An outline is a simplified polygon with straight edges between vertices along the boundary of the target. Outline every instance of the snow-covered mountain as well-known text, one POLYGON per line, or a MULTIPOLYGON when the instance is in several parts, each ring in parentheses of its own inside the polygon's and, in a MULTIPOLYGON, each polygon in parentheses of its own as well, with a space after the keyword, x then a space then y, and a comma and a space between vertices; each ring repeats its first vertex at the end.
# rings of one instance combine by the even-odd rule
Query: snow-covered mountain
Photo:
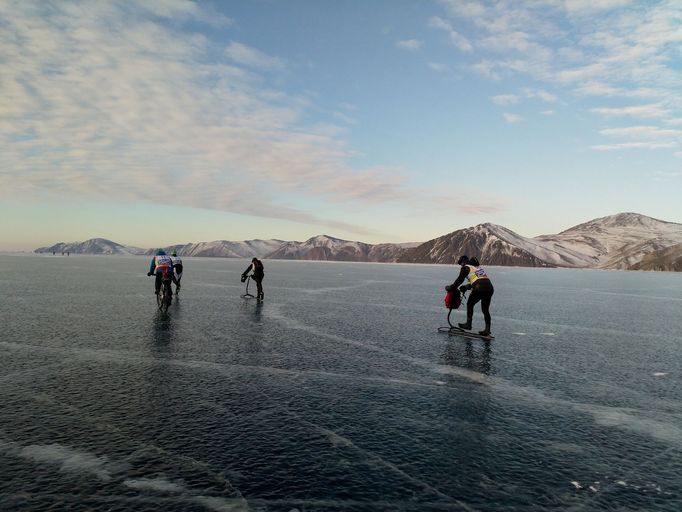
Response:
POLYGON ((302 242, 293 241, 283 243, 279 248, 266 256, 269 259, 285 259, 331 261, 383 262, 389 262, 396 261, 397 257, 408 247, 415 244, 369 244, 361 242, 344 240, 325 235, 319 235, 302 242))
MULTIPOLYGON (((667 222, 634 213, 621 213, 592 220, 554 235, 544 235, 533 238, 525 237, 499 225, 486 223, 459 230, 420 244, 368 244, 363 242, 343 240, 326 235, 318 235, 303 242, 274 240, 220 241, 180 244, 166 248, 168 252, 175 250, 182 256, 207 256, 233 258, 252 258, 373 262, 436 263, 453 264, 461 254, 476 256, 485 265, 627 269, 677 268, 677 254, 673 246, 682 246, 682 224, 667 222)), ((144 250, 119 244, 99 237, 84 242, 64 243, 38 249, 34 252, 65 252, 89 254, 153 254, 155 249, 144 250)))
POLYGON ((570 250, 583 254, 593 262, 587 266, 598 268, 628 269, 637 264, 646 255, 682 242, 682 224, 668 222, 635 213, 621 213, 614 215, 595 219, 571 228, 556 235, 544 235, 534 239, 561 250, 570 250))
MULTIPOLYGON (((255 257, 262 258, 278 248, 286 242, 272 239, 265 240, 255 239, 244 241, 231 241, 221 240, 209 242, 190 243, 173 245, 164 249, 170 254, 174 249, 179 256, 221 257, 230 258, 250 258, 255 257)), ((145 254, 154 254, 157 249, 148 249, 145 254)))
POLYGON ((488 223, 462 229, 427 242, 411 250, 406 251, 398 258, 399 262, 428 263, 453 263, 461 254, 476 255, 480 261, 492 265, 577 267, 622 269, 630 269, 649 254, 682 242, 682 224, 671 223, 634 213, 622 213, 616 215, 595 219, 571 228, 556 235, 545 235, 533 238, 524 237, 504 227, 488 223))
POLYGON ((523 237, 504 227, 486 222, 466 229, 462 229, 426 242, 412 249, 407 250, 398 258, 397 262, 412 263, 429 263, 452 264, 456 262, 460 255, 477 256, 482 263, 489 265, 527 266, 531 267, 554 266, 548 260, 561 260, 563 256, 554 254, 543 246, 539 246, 531 239, 523 237))
POLYGON ((101 238, 94 238, 81 242, 61 242, 49 247, 42 247, 35 250, 36 253, 54 253, 93 254, 110 255, 114 254, 127 255, 135 255, 144 254, 145 250, 140 248, 129 246, 125 246, 109 240, 101 238))

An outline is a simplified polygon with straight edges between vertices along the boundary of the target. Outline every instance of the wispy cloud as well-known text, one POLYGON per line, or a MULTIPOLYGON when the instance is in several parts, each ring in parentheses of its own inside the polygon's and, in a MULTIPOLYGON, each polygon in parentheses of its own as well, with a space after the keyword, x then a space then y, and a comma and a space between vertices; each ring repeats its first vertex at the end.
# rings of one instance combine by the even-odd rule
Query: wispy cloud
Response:
POLYGON ((667 181, 676 180, 682 178, 682 171, 673 172, 659 171, 654 174, 654 179, 657 181, 667 181))
POLYGON ((643 105, 619 107, 611 107, 595 108, 591 109, 592 112, 606 116, 613 117, 626 117, 649 118, 663 118, 668 115, 668 111, 659 104, 646 104, 648 105, 643 105))
POLYGON ((502 95, 496 95, 491 98, 494 103, 501 106, 517 104, 520 100, 519 95, 509 94, 504 94, 502 95))
POLYGON ((526 98, 537 98, 545 102, 550 103, 554 103, 559 99, 555 95, 545 90, 541 89, 536 89, 524 88, 523 92, 526 98))
MULTIPOLYGON (((682 104, 679 100, 679 92, 682 88, 682 75, 679 71, 679 49, 682 42, 682 11, 676 1, 640 2, 632 0, 545 0, 535 2, 439 0, 448 15, 430 19, 429 24, 436 29, 449 30, 454 26, 467 35, 471 50, 471 61, 463 66, 482 77, 500 82, 521 76, 536 82, 539 86, 533 89, 534 95, 517 92, 520 97, 533 97, 549 102, 558 101, 559 97, 577 94, 589 98, 621 98, 624 104, 618 107, 611 105, 592 109, 593 113, 610 117, 621 116, 645 119, 657 119, 670 124, 681 116, 682 104), (649 100, 651 104, 641 105, 634 101, 640 99, 649 100)), ((592 107, 586 102, 585 110, 592 107)))
POLYGON ((432 17, 429 21, 429 27, 445 31, 451 43, 457 47, 461 52, 471 52, 473 48, 472 45, 468 39, 454 29, 450 23, 439 17, 432 17))
POLYGON ((448 71, 448 66, 441 63, 434 62, 430 62, 426 65, 432 70, 440 73, 448 71))
POLYGON ((576 90, 579 94, 590 96, 636 98, 654 98, 659 96, 659 92, 655 89, 650 87, 642 87, 634 89, 627 89, 615 87, 598 81, 589 81, 578 86, 576 90))
POLYGON ((668 142, 630 142, 614 144, 600 145, 592 145, 591 149, 598 151, 609 151, 629 149, 648 149, 652 150, 673 148, 677 146, 677 142, 672 141, 668 142))
POLYGON ((516 124, 520 123, 524 121, 524 118, 518 115, 510 113, 503 113, 503 117, 506 123, 511 124, 516 124))
POLYGON ((282 59, 270 56, 256 49, 235 41, 231 41, 225 50, 227 56, 236 63, 250 67, 265 69, 284 69, 285 65, 282 59))
POLYGON ((645 138, 650 139, 659 139, 663 138, 667 139, 674 138, 682 138, 682 130, 668 129, 664 129, 654 126, 630 126, 632 127, 611 128, 599 130, 599 133, 606 136, 613 137, 645 138))
POLYGON ((569 13, 593 14, 595 11, 606 10, 625 6, 633 3, 634 0, 565 0, 564 6, 569 13))
POLYGON ((554 111, 552 110, 545 110, 540 112, 542 115, 549 116, 554 114, 554 111))
POLYGON ((557 97, 550 93, 541 89, 536 90, 528 88, 523 88, 519 94, 508 94, 496 95, 491 98, 494 103, 501 106, 517 104, 524 98, 530 99, 537 98, 541 99, 543 101, 552 103, 557 101, 557 97))
POLYGON ((410 39, 406 40, 397 41, 396 44, 397 47, 408 51, 415 52, 419 50, 423 46, 423 42, 415 39, 410 39))
MULTIPOLYGON (((409 205, 414 199, 399 169, 376 167, 355 168, 348 163, 354 153, 341 136, 344 127, 306 123, 311 98, 285 93, 270 76, 272 71, 286 71, 286 61, 235 40, 225 45, 188 29, 209 16, 201 3, 159 0, 155 3, 114 1, 99 3, 0 3, 0 45, 4 57, 0 90, 0 150, 3 155, 3 168, 0 172, 0 197, 38 197, 47 193, 62 197, 157 203, 167 200, 159 191, 161 184, 183 191, 172 199, 177 206, 211 209, 332 227, 365 235, 372 231, 300 209, 289 197, 305 194, 318 196, 331 202, 370 205, 393 202, 409 205)), ((339 111, 328 115, 348 125, 353 119, 339 111)), ((219 22, 229 28, 230 19, 219 22)))
POLYGON ((494 80, 501 80, 501 76, 495 69, 496 65, 493 61, 483 60, 471 65, 470 68, 473 72, 485 78, 488 78, 494 80))

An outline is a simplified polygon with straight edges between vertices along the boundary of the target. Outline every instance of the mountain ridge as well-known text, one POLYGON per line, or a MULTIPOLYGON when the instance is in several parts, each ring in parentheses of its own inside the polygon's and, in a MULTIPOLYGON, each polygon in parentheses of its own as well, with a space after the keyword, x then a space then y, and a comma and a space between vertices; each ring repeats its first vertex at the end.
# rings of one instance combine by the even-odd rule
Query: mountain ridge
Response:
MULTIPOLYGON (((624 212, 587 221, 552 235, 525 237, 503 226, 488 222, 461 229, 421 243, 386 243, 374 244, 345 240, 324 234, 314 236, 304 241, 286 241, 275 239, 256 239, 237 242, 226 240, 170 245, 167 251, 176 250, 180 256, 205 256, 235 258, 293 259, 300 260, 453 264, 461 254, 476 255, 485 265, 618 269, 676 268, 677 255, 675 247, 682 251, 682 224, 661 220, 631 212, 624 212)), ((99 238, 77 243, 61 243, 37 249, 34 252, 71 252, 75 254, 152 254, 156 249, 140 249, 99 238)))

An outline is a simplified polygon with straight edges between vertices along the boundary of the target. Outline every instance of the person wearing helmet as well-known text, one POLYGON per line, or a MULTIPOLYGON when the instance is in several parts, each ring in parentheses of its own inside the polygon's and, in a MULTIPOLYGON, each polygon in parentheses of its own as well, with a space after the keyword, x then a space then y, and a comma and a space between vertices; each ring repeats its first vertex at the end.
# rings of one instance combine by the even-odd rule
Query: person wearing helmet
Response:
POLYGON ((489 309, 494 290, 490 279, 486 272, 480 265, 479 261, 475 257, 469 258, 465 255, 462 255, 457 262, 461 267, 460 272, 457 278, 452 284, 445 287, 447 291, 458 289, 462 292, 471 290, 467 303, 467 319, 465 323, 457 323, 461 329, 472 330, 472 323, 474 306, 480 301, 485 323, 485 329, 478 333, 483 336, 490 336, 491 332, 491 317, 489 309), (466 279, 468 284, 462 285, 466 279))
POLYGON ((262 286, 262 282, 264 278, 264 267, 262 262, 258 259, 254 257, 251 264, 249 266, 242 274, 242 282, 245 281, 249 272, 252 271, 251 278, 256 282, 257 288, 257 299, 259 303, 264 299, 264 295, 262 286))
POLYGON ((178 293, 181 286, 181 281, 183 270, 183 264, 181 258, 177 256, 177 253, 174 249, 171 254, 171 258, 173 267, 175 274, 176 290, 176 294, 178 293))
POLYGON ((162 282, 162 280, 171 279, 177 284, 173 270, 173 263, 171 257, 167 255, 163 249, 158 249, 154 257, 152 258, 149 270, 147 274, 149 276, 156 275, 155 284, 155 294, 159 294, 162 282))

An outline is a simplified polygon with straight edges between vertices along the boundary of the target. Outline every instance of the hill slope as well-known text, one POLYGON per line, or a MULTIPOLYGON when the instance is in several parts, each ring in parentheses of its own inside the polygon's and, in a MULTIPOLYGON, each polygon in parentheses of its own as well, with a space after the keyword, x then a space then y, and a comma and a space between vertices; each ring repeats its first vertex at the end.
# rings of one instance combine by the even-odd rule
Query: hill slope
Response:
POLYGON ((38 248, 33 252, 40 253, 53 253, 93 254, 108 255, 116 254, 125 255, 136 255, 144 253, 144 249, 130 246, 125 246, 109 240, 101 238, 95 238, 80 242, 61 242, 51 246, 38 248))

